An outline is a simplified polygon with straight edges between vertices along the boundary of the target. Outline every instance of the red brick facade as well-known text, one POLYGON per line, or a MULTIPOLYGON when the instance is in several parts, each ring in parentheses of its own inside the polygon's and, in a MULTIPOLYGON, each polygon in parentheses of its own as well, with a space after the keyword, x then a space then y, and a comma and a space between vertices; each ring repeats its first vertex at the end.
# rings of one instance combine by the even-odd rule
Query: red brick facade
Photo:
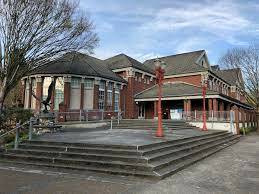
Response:
POLYGON ((186 76, 178 77, 166 78, 165 77, 164 82, 174 82, 179 81, 188 83, 198 86, 202 85, 201 84, 201 75, 200 74, 198 75, 194 75, 186 76))
MULTIPOLYGON (((123 89, 121 92, 120 98, 121 100, 121 108, 124 113, 125 114, 123 114, 125 118, 138 118, 138 110, 139 106, 136 103, 134 99, 134 96, 138 93, 154 85, 155 84, 155 80, 149 77, 150 76, 143 75, 139 73, 135 73, 135 76, 132 76, 128 77, 127 84, 123 89)), ((119 74, 125 75, 125 73, 120 72, 119 74)))

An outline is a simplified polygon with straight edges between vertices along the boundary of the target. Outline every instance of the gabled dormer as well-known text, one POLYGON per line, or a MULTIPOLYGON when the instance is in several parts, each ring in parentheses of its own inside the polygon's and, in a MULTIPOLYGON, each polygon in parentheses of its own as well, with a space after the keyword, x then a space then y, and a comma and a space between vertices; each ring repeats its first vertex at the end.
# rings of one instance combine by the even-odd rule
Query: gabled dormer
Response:
POLYGON ((200 65, 201 66, 210 70, 211 70, 210 64, 205 50, 204 49, 202 53, 201 51, 201 53, 197 60, 196 59, 196 64, 200 65))

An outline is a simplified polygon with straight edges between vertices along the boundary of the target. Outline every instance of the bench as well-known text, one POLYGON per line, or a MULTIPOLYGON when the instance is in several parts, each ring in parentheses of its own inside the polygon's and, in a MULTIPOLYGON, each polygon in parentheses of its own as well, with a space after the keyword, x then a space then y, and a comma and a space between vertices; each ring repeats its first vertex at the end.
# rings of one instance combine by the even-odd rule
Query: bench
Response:
POLYGON ((58 130, 63 127, 60 125, 33 125, 33 128, 40 129, 49 129, 51 133, 56 130, 58 130))

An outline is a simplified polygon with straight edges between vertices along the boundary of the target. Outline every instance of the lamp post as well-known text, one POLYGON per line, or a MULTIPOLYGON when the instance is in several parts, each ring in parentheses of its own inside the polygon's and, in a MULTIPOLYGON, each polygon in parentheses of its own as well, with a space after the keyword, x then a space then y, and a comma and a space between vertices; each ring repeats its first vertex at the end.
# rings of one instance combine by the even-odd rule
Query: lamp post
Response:
POLYGON ((161 104, 162 88, 163 80, 165 71, 166 63, 158 59, 156 59, 154 63, 155 63, 156 81, 157 79, 158 89, 158 121, 158 127, 156 133, 156 137, 163 137, 164 135, 163 136, 162 119, 162 111, 161 104))
POLYGON ((207 85, 208 76, 206 73, 203 77, 201 84, 202 84, 202 88, 203 104, 203 126, 202 131, 207 131, 208 129, 207 130, 206 119, 206 97, 205 99, 206 95, 207 85))

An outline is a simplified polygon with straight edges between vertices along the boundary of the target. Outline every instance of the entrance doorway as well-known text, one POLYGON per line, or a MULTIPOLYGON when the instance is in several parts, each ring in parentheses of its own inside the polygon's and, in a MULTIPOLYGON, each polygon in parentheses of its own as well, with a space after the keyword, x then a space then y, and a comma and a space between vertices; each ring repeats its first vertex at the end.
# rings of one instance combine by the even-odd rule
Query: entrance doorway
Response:
POLYGON ((145 104, 143 103, 142 102, 139 106, 138 119, 145 119, 145 104))

